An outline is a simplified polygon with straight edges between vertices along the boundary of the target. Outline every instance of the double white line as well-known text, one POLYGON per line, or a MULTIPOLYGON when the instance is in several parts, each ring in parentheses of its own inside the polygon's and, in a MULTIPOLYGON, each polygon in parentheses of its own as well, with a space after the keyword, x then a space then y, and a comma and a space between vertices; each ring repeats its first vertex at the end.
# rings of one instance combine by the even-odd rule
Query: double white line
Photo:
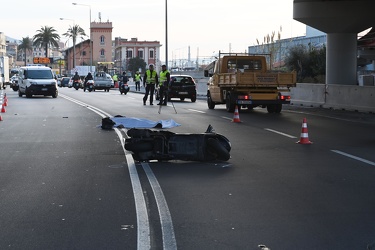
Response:
MULTIPOLYGON (((135 202, 137 221, 137 250, 147 250, 151 249, 151 240, 148 210, 143 193, 142 187, 135 163, 133 158, 129 152, 125 150, 125 139, 120 129, 116 128, 114 129, 120 139, 127 163, 131 180, 135 202)), ((165 198, 161 188, 157 180, 148 163, 141 163, 141 164, 148 179, 154 194, 158 209, 161 226, 163 243, 163 249, 170 250, 175 250, 177 247, 171 215, 165 198)), ((100 109, 92 106, 85 103, 62 94, 60 96, 79 105, 86 107, 102 117, 111 117, 111 115, 100 109)), ((126 134, 126 130, 124 129, 124 134, 126 134)))

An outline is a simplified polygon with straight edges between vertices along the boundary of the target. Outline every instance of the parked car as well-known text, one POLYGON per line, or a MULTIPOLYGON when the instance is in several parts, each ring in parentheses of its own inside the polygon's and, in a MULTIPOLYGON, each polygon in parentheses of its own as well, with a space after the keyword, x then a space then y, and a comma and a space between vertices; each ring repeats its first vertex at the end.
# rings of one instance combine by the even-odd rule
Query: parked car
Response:
POLYGON ((69 77, 62 77, 58 82, 58 86, 61 87, 69 87, 69 83, 71 78, 69 77))
MULTIPOLYGON (((195 80, 189 75, 171 75, 171 79, 169 85, 168 96, 168 100, 170 100, 173 98, 179 98, 182 102, 186 98, 190 98, 192 102, 195 102, 197 97, 196 86, 195 80)), ((155 99, 158 100, 160 99, 159 90, 158 86, 155 91, 155 99)))

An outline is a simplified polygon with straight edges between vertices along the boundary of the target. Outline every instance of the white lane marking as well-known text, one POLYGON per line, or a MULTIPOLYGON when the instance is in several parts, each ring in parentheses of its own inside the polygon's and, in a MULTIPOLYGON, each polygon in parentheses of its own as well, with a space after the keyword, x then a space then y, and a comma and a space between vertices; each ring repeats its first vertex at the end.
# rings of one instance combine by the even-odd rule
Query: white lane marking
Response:
POLYGON ((370 161, 356 156, 349 154, 346 153, 338 150, 331 150, 331 151, 353 159, 363 162, 370 165, 375 166, 375 162, 370 161))
POLYGON ((192 109, 188 109, 188 110, 199 113, 206 113, 206 112, 198 110, 192 109))
POLYGON ((287 134, 274 130, 267 128, 265 128, 265 130, 275 133, 285 136, 291 138, 297 138, 297 137, 287 134))
POLYGON ((232 118, 221 116, 221 118, 229 120, 233 120, 233 118, 232 118))
MULTIPOLYGON (((131 181, 133 190, 133 194, 135 201, 137 221, 137 250, 147 250, 151 249, 150 228, 148 216, 148 212, 140 180, 138 175, 134 161, 131 155, 125 150, 124 143, 124 139, 120 129, 114 128, 121 142, 124 151, 128 166, 131 181)), ((107 116, 111 117, 111 115, 97 108, 72 98, 64 95, 59 95, 62 97, 79 105, 86 107, 96 113, 103 117, 107 116)), ((158 203, 157 197, 155 198, 158 203)))
POLYGON ((171 215, 165 198, 161 188, 157 180, 148 163, 142 163, 141 164, 147 176, 153 190, 159 212, 159 216, 161 225, 163 242, 163 249, 173 250, 177 249, 177 247, 171 215))
POLYGON ((135 202, 137 219, 137 250, 147 250, 151 249, 150 227, 149 222, 148 215, 148 211, 142 189, 141 183, 139 177, 132 155, 128 153, 125 149, 124 144, 124 139, 119 129, 115 128, 115 130, 119 137, 125 154, 128 165, 129 173, 132 185, 135 202), (140 194, 142 195, 135 195, 140 194))

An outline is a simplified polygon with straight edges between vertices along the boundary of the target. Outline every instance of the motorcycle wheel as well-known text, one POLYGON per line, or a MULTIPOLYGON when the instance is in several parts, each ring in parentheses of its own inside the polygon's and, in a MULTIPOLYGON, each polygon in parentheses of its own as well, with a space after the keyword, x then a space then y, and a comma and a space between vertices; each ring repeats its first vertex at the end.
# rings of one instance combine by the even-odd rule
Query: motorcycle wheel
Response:
POLYGON ((89 88, 88 91, 91 92, 92 90, 93 89, 89 88))
POLYGON ((129 151, 131 151, 135 153, 137 152, 141 152, 152 151, 153 149, 153 143, 151 142, 140 142, 142 143, 136 142, 138 143, 129 143, 125 144, 125 149, 129 151))
POLYGON ((226 161, 230 159, 230 154, 226 148, 217 140, 213 138, 209 138, 207 141, 208 149, 211 152, 213 152, 218 160, 226 161))

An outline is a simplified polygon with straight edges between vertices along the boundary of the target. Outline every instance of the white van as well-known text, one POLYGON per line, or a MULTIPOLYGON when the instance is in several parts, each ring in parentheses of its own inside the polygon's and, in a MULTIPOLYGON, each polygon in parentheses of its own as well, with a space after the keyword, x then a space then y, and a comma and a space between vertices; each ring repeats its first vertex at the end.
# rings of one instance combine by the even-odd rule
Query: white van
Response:
POLYGON ((58 95, 57 82, 51 68, 44 66, 26 66, 20 68, 19 75, 19 88, 18 93, 21 98, 24 94, 28 98, 33 96, 31 95, 38 95, 51 96, 55 99, 58 95))

